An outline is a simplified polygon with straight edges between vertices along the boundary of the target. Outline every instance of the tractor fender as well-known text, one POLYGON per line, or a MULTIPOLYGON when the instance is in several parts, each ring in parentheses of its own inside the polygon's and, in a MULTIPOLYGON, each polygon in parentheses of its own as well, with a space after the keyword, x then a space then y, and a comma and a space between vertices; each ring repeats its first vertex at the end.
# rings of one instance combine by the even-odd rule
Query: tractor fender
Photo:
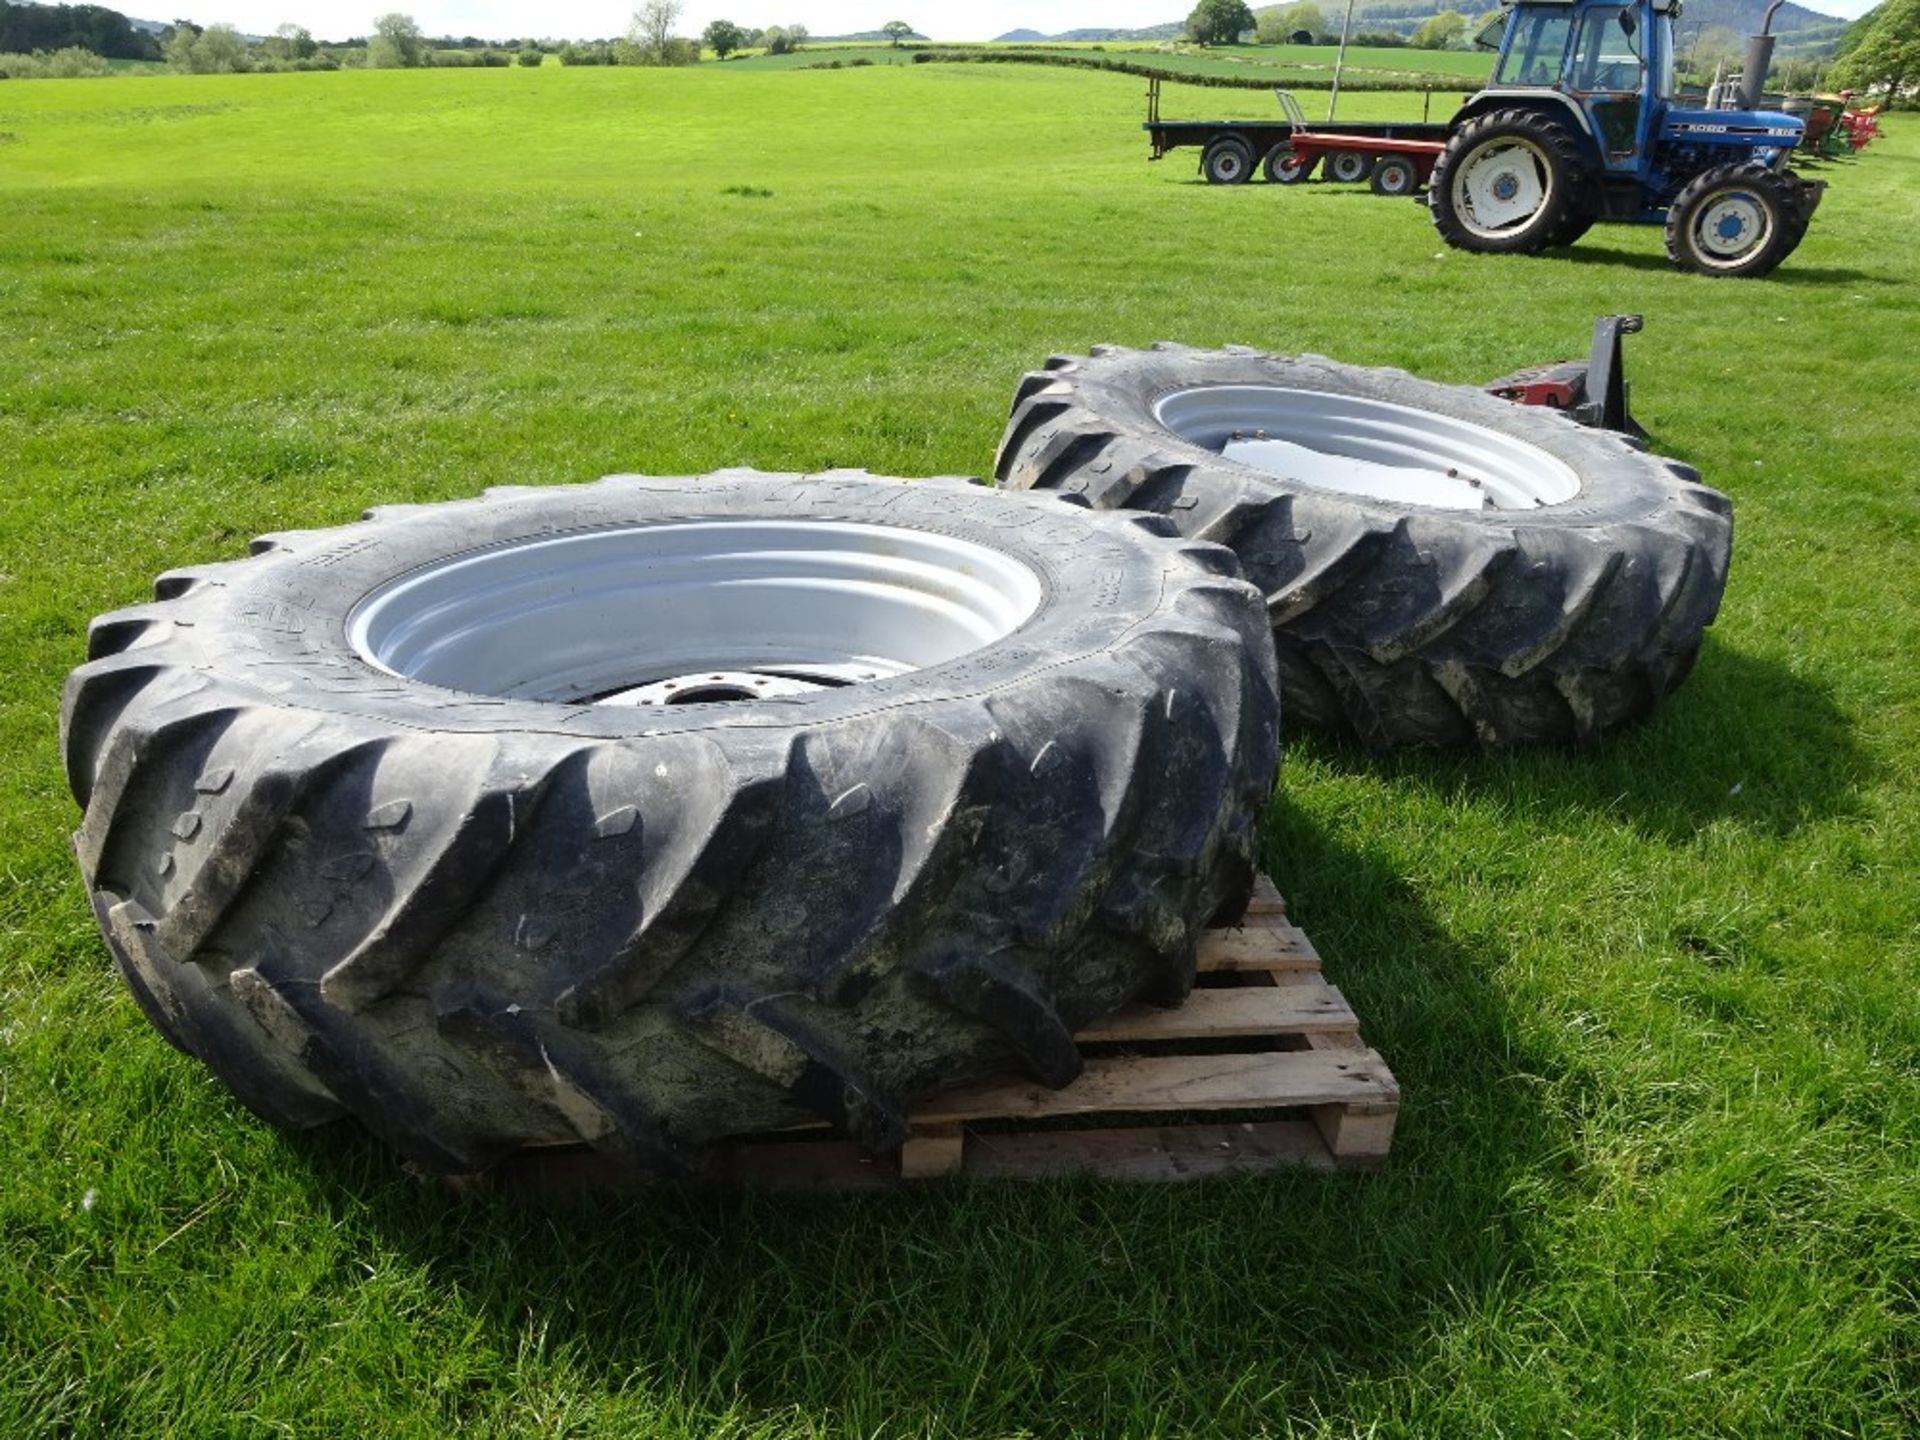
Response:
POLYGON ((1555 92, 1532 89, 1494 89, 1482 90, 1469 99, 1451 118, 1450 129, 1456 131, 1469 121, 1496 110, 1525 110, 1540 114, 1566 126, 1577 137, 1586 158, 1597 163, 1602 159, 1600 147, 1586 112, 1567 97, 1555 92))

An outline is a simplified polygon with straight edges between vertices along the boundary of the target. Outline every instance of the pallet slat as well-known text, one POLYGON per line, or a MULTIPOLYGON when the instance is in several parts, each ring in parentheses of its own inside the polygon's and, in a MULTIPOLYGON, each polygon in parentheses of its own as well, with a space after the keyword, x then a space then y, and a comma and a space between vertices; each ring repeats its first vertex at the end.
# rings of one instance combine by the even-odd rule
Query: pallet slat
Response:
POLYGON ((1194 990, 1178 1008, 1136 1005, 1081 1030, 1075 1039, 1090 1043, 1163 1041, 1208 1038, 1245 1038, 1294 1034, 1303 1035, 1355 1031, 1359 1022, 1338 989, 1316 978, 1283 987, 1243 987, 1194 990))
POLYGON ((922 1104, 912 1114, 913 1125, 955 1123, 985 1119, 1020 1120, 1103 1113, 1252 1109, 1356 1103, 1389 1104, 1398 1101, 1398 1087, 1383 1060, 1369 1049, 1210 1055, 1168 1055, 1145 1057, 1100 1057, 1088 1060, 1081 1076, 1065 1089, 1053 1090, 1030 1082, 991 1081, 950 1091, 922 1104))
POLYGON ((1083 1175, 1128 1182, 1166 1182, 1261 1171, 1284 1165, 1332 1171, 1337 1164, 1312 1122, 1282 1120, 1231 1124, 1185 1124, 1125 1129, 981 1135, 968 1137, 964 1173, 982 1179, 1025 1180, 1083 1175))
POLYGON ((1290 924, 1207 931, 1201 937, 1196 952, 1198 969, 1203 972, 1317 970, 1322 966, 1320 958, 1302 931, 1290 924))
POLYGON ((1261 874, 1257 879, 1246 912, 1249 917, 1264 916, 1286 916, 1286 901, 1269 878, 1261 874))

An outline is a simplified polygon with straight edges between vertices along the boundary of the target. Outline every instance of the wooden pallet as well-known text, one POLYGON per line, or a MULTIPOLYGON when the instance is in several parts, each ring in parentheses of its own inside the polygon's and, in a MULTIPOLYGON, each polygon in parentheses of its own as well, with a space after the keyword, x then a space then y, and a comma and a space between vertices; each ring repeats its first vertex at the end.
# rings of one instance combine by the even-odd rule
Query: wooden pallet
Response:
MULTIPOLYGON (((912 1133, 896 1158, 870 1156, 823 1128, 730 1143, 715 1150, 707 1179, 786 1188, 883 1189, 960 1174, 993 1179, 1030 1179, 1081 1174, 1128 1180, 1170 1180, 1302 1165, 1326 1170, 1372 1168, 1384 1162, 1397 1116, 1399 1089, 1386 1063, 1359 1038, 1357 1018, 1337 989, 1323 981, 1319 958, 1304 933, 1288 921, 1281 895, 1262 877, 1242 926, 1206 932, 1198 949, 1199 984, 1177 1009, 1138 1005, 1089 1027, 1076 1036, 1087 1058, 1083 1075, 1060 1091, 1014 1077, 980 1082, 930 1098, 911 1112, 912 1133)), ((495 1173, 508 1188, 555 1193, 608 1188, 607 1163, 586 1151, 516 1156, 495 1173)))

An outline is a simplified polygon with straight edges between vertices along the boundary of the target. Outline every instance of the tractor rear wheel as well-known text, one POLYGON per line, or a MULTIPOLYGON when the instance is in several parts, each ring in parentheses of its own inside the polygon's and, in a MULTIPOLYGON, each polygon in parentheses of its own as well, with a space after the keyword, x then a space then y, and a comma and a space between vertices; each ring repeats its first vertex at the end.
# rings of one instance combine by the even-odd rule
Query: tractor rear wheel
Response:
POLYGON ((1668 258, 1681 269, 1712 276, 1738 278, 1763 276, 1771 271, 1795 249, 1805 232, 1807 222, 1792 178, 1757 164, 1717 166, 1702 173, 1683 188, 1668 212, 1665 235, 1668 258))
POLYGON ((1263 174, 1268 182, 1291 185, 1305 182, 1313 173, 1317 164, 1317 158, 1300 159, 1287 143, 1274 145, 1268 152, 1263 163, 1263 174))
POLYGON ((1324 172, 1328 180, 1344 183, 1360 183, 1366 181, 1372 173, 1374 164, 1373 157, 1352 151, 1335 151, 1327 157, 1324 172))
POLYGON ((1549 247, 1569 247, 1585 236, 1597 222, 1598 216, 1585 205, 1576 205, 1567 212, 1562 223, 1555 231, 1547 243, 1549 247))
POLYGON ((1236 136, 1228 136, 1216 140, 1207 147, 1202 158, 1202 171, 1209 184, 1238 184, 1249 180, 1253 168, 1251 152, 1246 143, 1236 136))
POLYGON ((1556 237, 1582 205, 1586 171, 1574 138, 1555 120, 1535 112, 1511 109, 1492 112, 1467 123, 1451 136, 1436 165, 1429 186, 1429 206, 1435 226, 1450 245, 1473 252, 1532 254, 1560 242, 1556 237))

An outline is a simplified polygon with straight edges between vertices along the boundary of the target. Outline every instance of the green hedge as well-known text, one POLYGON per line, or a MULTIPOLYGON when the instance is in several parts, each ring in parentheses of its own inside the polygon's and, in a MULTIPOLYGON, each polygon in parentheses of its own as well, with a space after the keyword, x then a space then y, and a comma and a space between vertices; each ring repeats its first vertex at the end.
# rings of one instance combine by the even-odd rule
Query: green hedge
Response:
MULTIPOLYGON (((1172 83, 1203 87, 1269 91, 1278 86, 1295 90, 1328 90, 1332 82, 1314 77, 1298 79, 1276 73, 1266 78, 1246 78, 1170 70, 1134 61, 1081 53, 981 49, 959 46, 915 46, 913 63, 1000 63, 1050 65, 1086 68, 1157 79, 1172 83)), ((1459 85, 1433 85, 1426 88, 1409 78, 1394 80, 1342 75, 1341 90, 1353 92, 1397 92, 1427 88, 1451 90, 1475 88, 1473 82, 1463 79, 1459 85)))

